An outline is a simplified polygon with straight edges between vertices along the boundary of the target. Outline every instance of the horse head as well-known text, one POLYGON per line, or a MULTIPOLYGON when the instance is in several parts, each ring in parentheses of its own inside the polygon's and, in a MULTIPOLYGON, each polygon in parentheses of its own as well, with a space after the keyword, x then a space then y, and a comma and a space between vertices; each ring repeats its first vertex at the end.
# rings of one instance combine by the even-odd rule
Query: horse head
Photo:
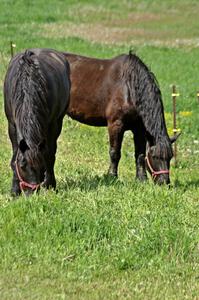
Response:
POLYGON ((32 149, 31 148, 26 142, 23 138, 19 144, 15 163, 16 168, 16 172, 18 177, 21 191, 23 191, 26 195, 30 195, 31 194, 39 189, 44 180, 46 167, 45 164, 44 154, 45 150, 45 141, 43 141, 37 145, 37 146, 32 149))
MULTIPOLYGON (((156 183, 160 185, 165 184, 170 184, 169 170, 170 168, 170 161, 172 157, 172 155, 160 155, 160 151, 156 145, 150 147, 148 146, 146 158, 145 157, 146 162, 146 166, 154 181, 156 183)), ((174 143, 177 139, 179 137, 180 133, 179 134, 174 136, 170 138, 170 144, 174 143)))

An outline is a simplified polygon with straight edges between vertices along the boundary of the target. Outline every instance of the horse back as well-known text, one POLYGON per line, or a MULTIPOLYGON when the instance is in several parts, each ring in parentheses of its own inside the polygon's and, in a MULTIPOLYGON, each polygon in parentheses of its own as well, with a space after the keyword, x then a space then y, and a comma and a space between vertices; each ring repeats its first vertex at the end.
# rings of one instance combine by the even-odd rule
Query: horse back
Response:
POLYGON ((114 101, 116 101, 118 106, 123 105, 125 96, 125 88, 123 78, 123 70, 127 55, 121 55, 115 58, 109 59, 98 59, 67 53, 64 54, 70 65, 71 92, 70 97, 70 102, 67 110, 67 114, 80 122, 95 126, 107 126, 107 115, 110 107, 114 106, 114 101))
POLYGON ((30 49, 35 55, 38 59, 43 73, 45 74, 47 86, 47 95, 48 103, 49 107, 53 114, 59 115, 63 113, 66 109, 69 103, 70 83, 70 70, 68 61, 64 57, 61 52, 51 49, 30 49))
MULTIPOLYGON (((61 53, 57 51, 49 49, 29 49, 24 52, 18 54, 12 58, 9 64, 4 83, 4 94, 5 110, 8 120, 15 122, 16 109, 21 106, 26 102, 26 96, 27 92, 31 95, 33 89, 42 90, 41 93, 45 93, 45 97, 43 105, 47 105, 49 121, 56 116, 63 115, 68 105, 70 88, 69 71, 69 65, 67 61, 61 53), (40 82, 43 81, 42 88, 40 82), (18 97, 20 93, 22 97, 18 97)), ((33 96, 31 101, 39 104, 36 98, 38 98, 33 96)))

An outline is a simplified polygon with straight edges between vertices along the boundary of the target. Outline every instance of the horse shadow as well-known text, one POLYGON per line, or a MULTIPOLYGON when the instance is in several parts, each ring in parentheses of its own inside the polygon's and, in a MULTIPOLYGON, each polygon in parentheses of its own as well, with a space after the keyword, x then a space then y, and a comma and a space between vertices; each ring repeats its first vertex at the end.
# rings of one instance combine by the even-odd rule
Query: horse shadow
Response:
MULTIPOLYGON (((62 180, 57 180, 57 187, 55 191, 56 194, 59 194, 59 192, 63 191, 80 189, 82 191, 86 191, 88 192, 96 189, 101 186, 106 186, 106 187, 114 185, 120 186, 124 183, 121 181, 116 177, 111 176, 106 174, 105 174, 101 176, 97 175, 93 176, 85 175, 81 175, 76 178, 66 177, 62 180)), ((0 194, 5 197, 6 196, 10 200, 16 199, 19 197, 13 197, 10 193, 10 189, 5 188, 5 186, 1 188, 1 184, 0 186, 0 194)))
MULTIPOLYGON (((124 184, 121 180, 116 177, 111 176, 107 174, 105 174, 101 176, 97 175, 93 176, 86 175, 82 175, 75 179, 67 177, 63 180, 58 183, 58 192, 62 190, 74 190, 78 188, 82 191, 89 191, 96 190, 98 187, 103 186, 109 187, 110 186, 123 186, 124 184)), ((199 179, 183 182, 176 179, 170 187, 171 189, 174 188, 178 188, 186 190, 192 188, 199 188, 199 179)), ((135 182, 137 183, 136 179, 135 182)))
MULTIPOLYGON (((97 175, 93 176, 86 175, 82 175, 77 178, 74 179, 69 177, 65 177, 62 181, 57 181, 57 186, 56 193, 58 193, 61 191, 73 190, 80 189, 80 190, 85 192, 86 191, 88 192, 96 189, 101 186, 109 187, 110 186, 123 186, 124 184, 123 182, 116 177, 113 177, 109 175, 105 174, 101 176, 97 175)), ((172 189, 179 188, 185 190, 192 188, 199 188, 199 179, 189 181, 185 182, 181 182, 177 178, 170 187, 172 189)), ((8 190, 4 188, 0 188, 0 194, 3 196, 7 196, 8 198, 12 198, 8 190)))
POLYGON ((184 182, 180 181, 177 179, 176 179, 173 184, 172 187, 175 188, 181 188, 185 190, 186 190, 192 187, 195 188, 199 188, 199 179, 196 179, 184 182))
POLYGON ((116 177, 111 176, 106 174, 105 174, 101 176, 97 175, 93 176, 85 175, 79 176, 78 178, 72 179, 74 178, 65 177, 65 179, 59 182, 57 187, 58 191, 58 192, 62 190, 74 190, 78 188, 82 191, 90 191, 95 190, 99 187, 102 186, 106 186, 106 187, 114 185, 123 185, 123 183, 116 177))

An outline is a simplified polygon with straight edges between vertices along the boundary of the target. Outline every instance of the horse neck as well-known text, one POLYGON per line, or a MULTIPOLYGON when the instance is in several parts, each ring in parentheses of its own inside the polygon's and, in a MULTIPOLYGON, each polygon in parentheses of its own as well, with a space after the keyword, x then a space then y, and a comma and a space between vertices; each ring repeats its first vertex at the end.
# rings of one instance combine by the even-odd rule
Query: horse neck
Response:
POLYGON ((164 116, 164 112, 161 93, 156 79, 154 75, 148 68, 137 56, 131 54, 130 58, 130 62, 128 72, 128 79, 130 82, 128 83, 132 100, 135 102, 136 109, 138 113, 141 118, 148 136, 150 137, 151 143, 156 144, 164 142, 168 143, 169 139, 168 135, 164 116))

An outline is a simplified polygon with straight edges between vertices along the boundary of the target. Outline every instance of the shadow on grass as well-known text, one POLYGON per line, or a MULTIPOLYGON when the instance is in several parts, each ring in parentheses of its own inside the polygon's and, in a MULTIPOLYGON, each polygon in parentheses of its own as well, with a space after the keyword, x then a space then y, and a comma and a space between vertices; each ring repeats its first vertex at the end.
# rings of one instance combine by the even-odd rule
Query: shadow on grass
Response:
POLYGON ((91 177, 93 176, 91 176, 84 175, 77 178, 72 178, 66 177, 64 181, 59 182, 58 187, 58 191, 71 189, 69 190, 77 189, 77 188, 81 190, 81 191, 85 191, 96 190, 98 187, 102 186, 123 185, 123 184, 118 178, 108 175, 98 176, 98 175, 91 177))
MULTIPOLYGON (((80 176, 73 178, 66 177, 64 180, 60 181, 57 180, 57 188, 55 192, 56 193, 63 192, 63 191, 80 189, 82 191, 87 191, 95 190, 101 186, 122 186, 125 184, 117 178, 109 175, 105 175, 99 176, 98 175, 94 176, 84 175, 80 175, 80 176)), ((5 189, 0 189, 0 194, 5 197, 9 198, 10 201, 15 200, 20 198, 20 196, 12 196, 10 192, 10 189, 7 189, 3 188, 5 189)))
POLYGON ((192 187, 195 188, 199 188, 199 179, 195 179, 190 181, 189 180, 185 182, 184 181, 182 182, 177 179, 176 179, 173 184, 172 187, 174 188, 178 188, 187 189, 192 187))

